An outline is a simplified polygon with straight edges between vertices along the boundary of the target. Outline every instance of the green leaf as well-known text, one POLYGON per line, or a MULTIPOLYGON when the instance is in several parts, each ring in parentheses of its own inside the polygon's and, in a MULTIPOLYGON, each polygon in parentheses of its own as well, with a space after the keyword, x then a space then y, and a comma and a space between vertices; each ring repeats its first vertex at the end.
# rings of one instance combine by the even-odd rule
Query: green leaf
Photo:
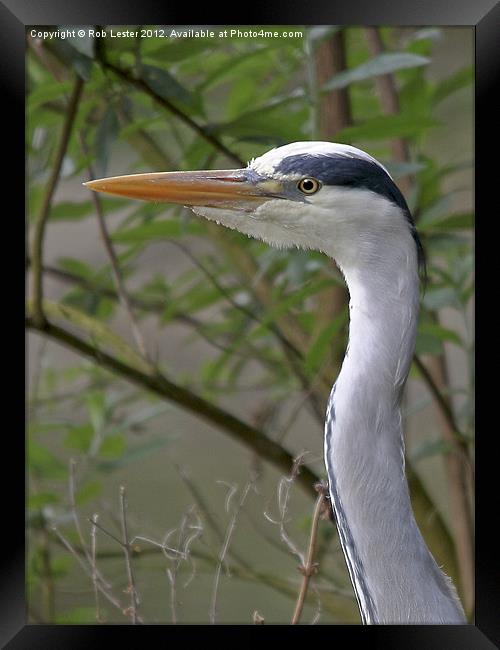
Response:
POLYGON ((437 85, 432 94, 432 100, 434 105, 436 105, 458 90, 472 84, 474 79, 474 72, 472 67, 467 67, 458 71, 437 85))
POLYGON ((141 50, 144 57, 150 56, 158 58, 162 63, 174 63, 185 60, 193 56, 200 55, 205 51, 214 47, 214 43, 212 39, 204 38, 181 38, 173 40, 157 38, 148 38, 141 41, 141 50))
POLYGON ((308 114, 308 110, 305 106, 303 92, 299 91, 269 102, 266 106, 241 114, 235 120, 210 126, 210 131, 221 136, 232 136, 240 140, 265 143, 282 144, 287 140, 303 139, 304 135, 303 130, 308 114), (283 118, 286 111, 286 119, 283 118))
POLYGON ((95 137, 96 167, 96 173, 98 177, 102 177, 106 176, 109 159, 112 145, 115 143, 119 130, 119 122, 113 105, 109 105, 100 121, 96 130, 95 137))
POLYGON ((82 278, 89 278, 93 276, 96 271, 86 263, 81 260, 74 258, 62 257, 57 260, 58 265, 61 269, 78 276, 82 278))
POLYGON ((84 202, 79 202, 65 201, 51 207, 49 218, 52 220, 79 220, 84 218, 93 213, 94 207, 90 201, 84 202))
POLYGON ((30 470, 41 478, 50 478, 59 479, 64 478, 67 474, 67 468, 57 457, 45 448, 32 440, 30 440, 28 447, 28 462, 30 470))
POLYGON ((413 175, 425 168, 425 164, 420 162, 408 162, 391 161, 383 163, 391 175, 395 179, 408 175, 413 175))
POLYGON ((469 230, 473 228, 474 224, 474 215, 471 213, 456 213, 458 214, 445 215, 438 215, 431 220, 427 219, 422 223, 419 220, 418 229, 422 232, 442 232, 460 230, 469 230))
POLYGON ((30 495, 28 499, 28 507, 33 510, 42 508, 47 505, 58 503, 60 500, 57 494, 50 492, 41 492, 39 493, 30 495))
POLYGON ((85 454, 88 452, 94 436, 94 432, 93 427, 89 424, 82 424, 80 425, 75 425, 70 427, 64 439, 64 445, 69 448, 79 451, 85 454))
POLYGON ((436 310, 446 306, 452 306, 457 307, 457 296, 455 290, 451 287, 442 287, 438 288, 432 288, 426 291, 423 298, 423 303, 426 308, 430 310, 436 310))
POLYGON ((114 460, 98 462, 97 468, 102 471, 112 471, 136 462, 145 458, 163 447, 172 440, 172 436, 160 436, 152 439, 141 445, 130 448, 119 458, 114 460))
POLYGON ((222 57, 221 63, 211 72, 199 86, 199 90, 204 92, 224 82, 243 76, 250 75, 254 77, 258 76, 269 69, 269 55, 279 44, 278 42, 256 47, 253 51, 245 50, 243 54, 222 57))
POLYGON ((461 346, 462 342, 456 332, 436 324, 424 322, 420 324, 417 335, 416 348, 416 353, 419 355, 426 354, 437 355, 442 353, 442 343, 446 341, 454 343, 461 346))
POLYGON ((97 433, 102 430, 106 421, 106 405, 105 394, 100 391, 93 391, 85 396, 85 400, 89 413, 90 421, 94 432, 97 433))
POLYGON ((44 433, 48 432, 51 433, 55 431, 65 431, 67 428, 67 422, 31 422, 28 426, 29 435, 40 433, 44 433))
POLYGON ((420 117, 403 115, 387 115, 381 116, 367 120, 362 124, 346 128, 337 133, 336 138, 337 142, 347 143, 352 141, 367 140, 375 140, 399 137, 413 137, 426 130, 439 125, 439 122, 433 118, 424 116, 420 117))
MULTIPOLYGON (((113 331, 103 323, 78 310, 66 305, 44 300, 43 305, 44 312, 51 318, 57 319, 61 319, 74 325, 85 332, 90 339, 92 344, 100 349, 108 345, 114 349, 125 361, 129 363, 138 370, 149 375, 155 372, 153 367, 146 361, 127 343, 113 331)), ((28 300, 28 314, 32 309, 32 303, 28 300)))
POLYGON ((55 39, 50 43, 50 47, 55 50, 60 57, 84 80, 89 81, 91 74, 93 59, 80 51, 67 39, 55 39))
POLYGON ((80 624, 89 623, 96 624, 96 611, 95 607, 75 607, 68 611, 56 615, 55 619, 55 623, 64 625, 69 624, 80 624))
POLYGON ((135 429, 147 421, 172 410, 172 404, 159 403, 161 404, 152 404, 151 406, 147 406, 142 409, 133 411, 123 422, 123 427, 135 429))
POLYGON ((427 441, 418 446, 411 454, 411 460, 414 462, 421 460, 425 458, 439 454, 445 454, 451 452, 454 448, 453 442, 446 440, 437 440, 435 441, 427 441))
POLYGON ((80 506, 85 503, 95 499, 101 494, 102 490, 102 483, 98 481, 91 481, 86 483, 78 489, 75 499, 76 505, 80 506))
POLYGON ((346 312, 345 310, 340 314, 330 323, 324 327, 310 347, 306 355, 304 363, 307 372, 312 373, 318 370, 331 351, 330 350, 332 339, 336 337, 346 320, 346 312))
POLYGON ((98 454, 100 458, 110 459, 115 458, 122 455, 125 451, 127 445, 125 438, 122 434, 117 434, 115 435, 109 435, 105 437, 100 446, 98 454))
POLYGON ((144 64, 141 69, 143 79, 150 88, 156 93, 165 99, 170 99, 177 100, 185 104, 189 105, 194 102, 194 95, 180 84, 171 74, 161 68, 144 64))
POLYGON ((27 100, 27 105, 28 111, 31 111, 43 104, 55 100, 64 99, 66 94, 70 92, 73 84, 69 81, 53 81, 41 84, 30 93, 27 100))
POLYGON ((315 282, 309 282, 303 287, 287 296, 274 308, 265 315, 260 324, 252 333, 251 338, 261 336, 269 331, 267 326, 292 307, 303 302, 307 298, 332 285, 332 281, 328 279, 322 279, 315 282))
POLYGON ((431 61, 428 58, 406 52, 395 52, 391 53, 383 53, 354 68, 340 73, 324 84, 322 88, 322 92, 326 92, 337 89, 344 88, 352 83, 361 81, 384 74, 392 73, 398 70, 417 67, 425 65, 431 61))
POLYGON ((122 230, 113 233, 112 238, 115 241, 121 243, 130 243, 147 241, 159 239, 168 239, 174 237, 180 237, 189 234, 203 234, 205 231, 205 225, 201 222, 195 219, 190 219, 186 221, 179 219, 156 221, 122 231, 122 230))

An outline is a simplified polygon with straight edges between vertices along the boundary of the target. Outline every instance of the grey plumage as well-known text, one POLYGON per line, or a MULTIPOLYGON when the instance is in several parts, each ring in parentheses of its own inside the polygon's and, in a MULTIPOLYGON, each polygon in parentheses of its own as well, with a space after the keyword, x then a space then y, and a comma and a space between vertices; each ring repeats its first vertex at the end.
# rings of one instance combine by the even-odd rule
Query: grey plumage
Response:
POLYGON ((419 269, 424 261, 422 248, 406 202, 386 169, 368 154, 351 146, 322 142, 297 142, 275 149, 250 162, 247 169, 204 172, 169 172, 102 179, 88 184, 91 189, 149 200, 163 200, 190 206, 197 214, 276 246, 319 250, 334 259, 344 275, 350 294, 349 348, 327 404, 325 424, 325 461, 331 500, 345 558, 364 623, 465 623, 464 613, 451 580, 442 573, 423 540, 412 511, 404 464, 404 448, 400 402, 414 352, 419 304, 419 269))

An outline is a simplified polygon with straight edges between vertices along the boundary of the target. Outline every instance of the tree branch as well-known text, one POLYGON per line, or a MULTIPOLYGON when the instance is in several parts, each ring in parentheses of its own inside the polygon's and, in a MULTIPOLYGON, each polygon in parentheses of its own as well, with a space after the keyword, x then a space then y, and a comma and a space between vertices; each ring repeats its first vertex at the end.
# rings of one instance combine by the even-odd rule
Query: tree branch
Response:
POLYGON ((44 237, 46 224, 50 211, 51 204, 58 182, 63 161, 68 145, 84 83, 83 79, 77 75, 72 91, 65 118, 53 168, 49 179, 39 215, 35 223, 34 228, 32 247, 33 308, 33 318, 38 325, 42 325, 45 318, 43 311, 43 277, 42 273, 44 237))
MULTIPOLYGON (((44 334, 96 361, 103 367, 134 383, 142 388, 153 392, 164 399, 170 400, 213 425, 219 427, 237 441, 243 444, 282 471, 288 473, 294 462, 292 455, 260 431, 213 404, 184 388, 173 383, 152 366, 150 374, 122 361, 89 343, 65 329, 48 321, 40 325, 31 317, 27 317, 27 326, 44 334)), ((297 481, 307 493, 314 494, 314 483, 318 481, 318 476, 307 467, 302 467, 297 481)))
POLYGON ((245 162, 223 144, 220 140, 192 118, 180 109, 169 100, 156 93, 144 80, 133 76, 130 71, 124 69, 108 61, 101 55, 99 60, 103 67, 111 71, 123 80, 142 91, 165 109, 184 123, 207 142, 233 162, 240 166, 245 167, 245 162))
POLYGON ((300 619, 308 589, 311 576, 316 572, 317 566, 314 562, 314 556, 316 545, 317 536, 319 521, 324 510, 324 505, 325 495, 321 490, 317 498, 312 520, 310 538, 306 562, 300 568, 303 578, 295 610, 292 619, 291 624, 298 624, 300 619))

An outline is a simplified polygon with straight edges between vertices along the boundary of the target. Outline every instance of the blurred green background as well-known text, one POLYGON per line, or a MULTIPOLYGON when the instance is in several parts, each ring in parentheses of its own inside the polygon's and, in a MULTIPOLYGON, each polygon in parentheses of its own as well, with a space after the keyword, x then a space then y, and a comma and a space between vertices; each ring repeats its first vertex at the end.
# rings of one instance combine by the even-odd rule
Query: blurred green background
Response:
MULTIPOLYGON (((95 196, 81 185, 90 178, 146 171, 235 167, 275 146, 299 140, 322 139, 352 144, 368 151, 388 167, 408 200, 427 254, 428 280, 422 303, 416 359, 407 386, 404 407, 407 465, 416 518, 439 564, 454 579, 469 616, 473 617, 473 366, 472 131, 473 31, 469 28, 252 27, 257 36, 220 37, 216 26, 214 37, 171 37, 171 27, 131 26, 138 36, 118 38, 93 38, 86 27, 84 37, 44 39, 27 29, 27 122, 29 273, 29 423, 27 435, 28 535, 27 577, 30 622, 252 623, 255 610, 269 623, 289 623, 302 579, 290 542, 303 554, 308 545, 315 496, 312 487, 283 479, 292 470, 273 466, 266 452, 251 451, 188 402, 182 408, 147 382, 160 386, 162 376, 248 423, 284 448, 292 460, 304 451, 303 464, 323 479, 322 414, 347 342, 347 296, 334 262, 315 252, 277 250, 201 220, 182 208, 95 196), (128 561, 123 546, 121 486, 125 487, 127 539, 132 541, 128 561), (289 539, 276 523, 283 515, 289 539), (289 495, 284 513, 279 507, 285 491, 289 495), (138 597, 130 593, 129 569, 138 597), (301 355, 290 356, 290 342, 301 355), (96 513, 99 529, 89 522, 96 513)), ((361 622, 334 526, 321 520, 317 553, 319 568, 312 581, 301 622, 361 622)))

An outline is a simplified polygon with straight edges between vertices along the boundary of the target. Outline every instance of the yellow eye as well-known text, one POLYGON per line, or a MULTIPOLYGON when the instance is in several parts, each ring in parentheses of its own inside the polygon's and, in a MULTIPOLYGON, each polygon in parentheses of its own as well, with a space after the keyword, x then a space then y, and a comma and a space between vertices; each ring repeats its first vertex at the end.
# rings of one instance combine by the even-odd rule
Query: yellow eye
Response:
POLYGON ((313 194, 317 192, 320 188, 320 182, 313 178, 304 178, 299 181, 298 185, 298 189, 305 194, 313 194))

